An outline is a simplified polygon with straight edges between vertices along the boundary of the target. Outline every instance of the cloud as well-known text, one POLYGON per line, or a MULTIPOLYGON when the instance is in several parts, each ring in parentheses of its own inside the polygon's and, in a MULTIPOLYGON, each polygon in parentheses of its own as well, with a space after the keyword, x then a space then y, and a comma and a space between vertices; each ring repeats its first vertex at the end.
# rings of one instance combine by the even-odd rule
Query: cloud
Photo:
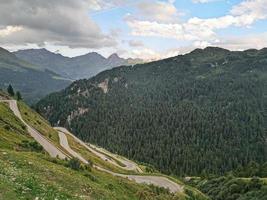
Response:
POLYGON ((143 42, 138 40, 131 40, 128 42, 129 46, 134 47, 140 47, 144 46, 143 42))
POLYGON ((137 16, 139 16, 143 18, 144 19, 149 19, 150 21, 165 22, 172 22, 176 21, 177 22, 182 13, 179 13, 175 6, 173 5, 174 1, 170 1, 166 2, 162 1, 143 1, 138 4, 137 5, 137 16))
POLYGON ((171 57, 177 56, 177 55, 186 53, 192 50, 193 50, 194 47, 189 47, 171 48, 166 50, 160 51, 155 50, 147 47, 142 47, 144 48, 138 48, 130 50, 124 51, 120 51, 120 55, 126 58, 129 57, 133 58, 137 58, 142 59, 146 61, 151 61, 158 60, 171 57))
POLYGON ((158 22, 151 20, 138 20, 132 16, 124 18, 131 29, 133 35, 138 36, 154 36, 168 38, 173 38, 178 40, 197 41, 204 41, 213 42, 217 40, 217 36, 216 31, 221 29, 225 29, 231 26, 242 27, 248 27, 258 20, 267 19, 267 0, 256 0, 254 1, 245 1, 235 6, 231 9, 230 14, 223 16, 215 18, 211 18, 203 19, 197 17, 189 18, 186 22, 180 23, 170 23, 158 22))
POLYGON ((216 1, 221 1, 219 0, 192 0, 193 3, 208 3, 216 1))
POLYGON ((22 27, 18 26, 8 26, 2 29, 0 29, 0 37, 5 37, 17 32, 22 30, 22 27))
POLYGON ((238 5, 233 7, 231 11, 231 14, 235 16, 239 16, 240 17, 240 21, 245 20, 245 23, 253 23, 254 21, 267 18, 267 0, 248 0, 242 2, 238 5))
POLYGON ((220 42, 215 45, 220 46, 222 46, 221 47, 233 50, 244 50, 252 48, 258 49, 265 48, 267 45, 267 32, 264 33, 256 34, 255 34, 239 37, 234 37, 220 38, 220 42))
POLYGON ((153 49, 147 47, 134 49, 130 51, 126 51, 123 53, 127 56, 124 57, 142 58, 142 59, 147 61, 158 60, 175 56, 188 53, 197 48, 205 48, 209 46, 217 46, 231 50, 236 51, 244 50, 252 48, 257 49, 261 49, 266 47, 267 45, 267 32, 264 33, 247 35, 247 36, 221 38, 211 43, 207 41, 196 41, 191 44, 191 45, 179 47, 177 48, 171 48, 164 51, 157 51, 153 49))
POLYGON ((116 45, 116 41, 112 37, 104 34, 96 23, 89 18, 88 11, 101 9, 101 5, 99 0, 80 0, 76 1, 68 0, 59 0, 55 1, 51 0, 23 0, 19 1, 15 0, 10 0, 1 2, 0 11, 0 27, 4 27, 1 29, 0 44, 13 45, 11 44, 24 45, 31 43, 42 45, 46 42, 53 43, 56 45, 68 46, 72 48, 80 47, 93 48, 97 48, 116 45))

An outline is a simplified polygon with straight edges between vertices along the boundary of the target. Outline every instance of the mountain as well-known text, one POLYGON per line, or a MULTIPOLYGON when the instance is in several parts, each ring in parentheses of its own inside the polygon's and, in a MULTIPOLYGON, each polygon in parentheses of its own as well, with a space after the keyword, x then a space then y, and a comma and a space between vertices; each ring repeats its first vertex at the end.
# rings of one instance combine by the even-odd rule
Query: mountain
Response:
MULTIPOLYGON (((177 200, 210 200, 197 189, 188 186, 176 179, 157 174, 147 173, 139 177, 144 178, 148 177, 150 181, 154 179, 167 180, 173 184, 178 186, 182 190, 176 192, 154 185, 140 184, 123 177, 127 174, 131 174, 128 176, 136 177, 136 172, 124 169, 121 160, 138 165, 133 162, 112 154, 99 148, 98 151, 90 151, 86 148, 92 148, 78 140, 70 133, 61 132, 62 129, 51 127, 49 123, 21 101, 17 102, 0 91, 0 184, 0 200, 27 199, 35 199, 82 200, 86 199, 95 200, 128 200, 126 199, 137 200, 143 199, 150 200, 164 200, 168 199, 177 200), (55 157, 54 152, 59 152, 61 156, 55 157), (104 156, 105 160, 96 155, 104 156), (62 146, 62 137, 65 142, 62 146), (83 163, 81 158, 86 159, 83 163)), ((146 165, 141 167, 146 170, 146 165)))
POLYGON ((262 164, 267 161, 267 146, 266 142, 267 134, 267 49, 258 50, 234 51, 212 47, 197 49, 190 53, 159 61, 127 67, 119 67, 105 71, 88 80, 80 80, 73 83, 63 91, 49 95, 36 104, 36 109, 53 124, 70 128, 78 137, 104 147, 109 150, 139 161, 149 163, 164 172, 177 175, 221 174, 246 165, 252 161, 262 164))
POLYGON ((32 103, 37 101, 41 98, 50 93, 64 88, 72 82, 67 79, 63 78, 54 72, 42 68, 34 64, 29 63, 23 60, 18 58, 13 54, 6 50, 0 47, 0 88, 5 89, 10 84, 17 90, 21 92, 26 101, 32 103))
POLYGON ((29 49, 27 50, 20 50, 13 53, 18 57, 31 63, 33 63, 39 66, 42 66, 43 69, 48 69, 57 73, 62 76, 76 80, 78 79, 89 78, 104 70, 113 68, 114 67, 124 65, 131 65, 144 62, 140 59, 130 59, 132 58, 126 59, 120 58, 117 54, 113 54, 107 58, 106 58, 99 54, 95 52, 89 53, 88 54, 71 58, 65 57, 59 54, 53 53, 45 49, 29 49))
POLYGON ((62 67, 64 67, 71 59, 67 57, 65 57, 60 54, 56 54, 49 51, 43 48, 44 49, 34 49, 24 50, 20 50, 16 52, 13 52, 17 57, 23 60, 25 60, 31 63, 35 64, 39 66, 43 69, 48 69, 62 75, 67 76, 67 74, 66 73, 62 73, 62 67))

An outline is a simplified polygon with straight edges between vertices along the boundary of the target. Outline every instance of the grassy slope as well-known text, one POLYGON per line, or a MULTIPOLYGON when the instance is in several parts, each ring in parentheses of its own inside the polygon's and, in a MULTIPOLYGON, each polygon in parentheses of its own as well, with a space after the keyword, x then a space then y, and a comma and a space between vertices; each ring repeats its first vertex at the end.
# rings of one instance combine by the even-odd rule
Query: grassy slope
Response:
MULTIPOLYGON (((66 153, 66 151, 60 145, 59 141, 59 137, 57 131, 52 128, 47 120, 46 120, 37 113, 31 109, 25 104, 22 102, 18 102, 18 105, 22 115, 23 119, 31 126, 37 130, 44 136, 48 139, 56 146, 66 153)), ((107 169, 113 170, 113 171, 121 173, 125 173, 128 171, 125 171, 106 162, 96 156, 92 153, 91 153, 85 148, 81 145, 76 142, 75 141, 71 136, 67 136, 68 138, 69 144, 71 148, 78 152, 87 159, 92 161, 94 163, 107 169)))
POLYGON ((67 154, 68 156, 68 152, 64 151, 66 150, 60 146, 59 137, 57 131, 52 128, 47 120, 46 120, 33 110, 29 108, 26 104, 22 102, 18 102, 18 106, 21 112, 22 117, 25 121, 28 124, 35 129, 44 136, 57 147, 67 154))
MULTIPOLYGON (((5 103, 0 103, 0 199, 35 199, 37 196, 40 199, 97 199, 105 200, 120 199, 143 199, 152 200, 156 199, 161 200, 170 199, 189 199, 189 195, 181 194, 174 195, 155 187, 135 183, 122 178, 114 177, 108 174, 94 170, 76 171, 69 168, 65 167, 66 161, 61 161, 49 158, 47 154, 34 152, 24 149, 17 148, 23 140, 33 141, 26 131, 24 125, 14 116, 12 112, 5 103)), ((55 134, 46 122, 37 115, 34 117, 33 113, 27 106, 20 103, 20 107, 23 111, 27 110, 29 120, 37 128, 47 134, 44 130, 48 128, 51 132, 55 134), (42 123, 34 124, 38 118, 42 123)), ((57 141, 55 135, 52 141, 57 141)))

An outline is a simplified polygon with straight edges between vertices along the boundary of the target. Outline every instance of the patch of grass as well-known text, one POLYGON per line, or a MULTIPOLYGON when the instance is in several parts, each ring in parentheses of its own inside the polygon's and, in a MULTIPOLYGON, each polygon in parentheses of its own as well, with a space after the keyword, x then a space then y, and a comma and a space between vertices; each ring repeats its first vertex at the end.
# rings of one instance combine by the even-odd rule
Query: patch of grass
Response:
POLYGON ((1 181, 0 188, 9 188, 9 193, 2 194, 3 199, 34 199, 37 197, 45 199, 83 199, 126 200, 131 199, 135 200, 142 199, 152 200, 157 199, 161 200, 170 199, 178 200, 178 197, 165 191, 164 192, 159 189, 145 185, 137 184, 126 179, 115 177, 111 175, 97 171, 93 169, 91 172, 85 172, 73 170, 62 165, 51 162, 45 159, 45 155, 36 153, 8 151, 7 150, 5 156, 0 149, 0 173, 1 181))
POLYGON ((34 140, 30 137, 25 129, 25 127, 17 117, 16 117, 5 103, 0 103, 0 147, 2 148, 9 149, 13 149, 23 140, 27 140, 33 142, 34 140))
POLYGON ((52 141, 59 144, 59 137, 57 131, 54 130, 50 125, 48 121, 47 121, 43 118, 37 113, 29 108, 27 105, 22 102, 18 102, 18 106, 20 111, 21 111, 22 118, 31 126, 37 130, 46 137, 51 139, 50 140, 52 141))

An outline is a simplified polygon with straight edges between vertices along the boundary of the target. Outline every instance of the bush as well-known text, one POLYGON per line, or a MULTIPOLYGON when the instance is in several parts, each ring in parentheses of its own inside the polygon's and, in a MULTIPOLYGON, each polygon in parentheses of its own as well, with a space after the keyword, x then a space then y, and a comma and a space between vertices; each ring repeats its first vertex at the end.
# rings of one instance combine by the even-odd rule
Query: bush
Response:
POLYGON ((24 125, 23 125, 20 127, 24 130, 26 130, 27 127, 24 125))
POLYGON ((4 129, 8 131, 12 128, 10 126, 6 124, 5 126, 4 124, 4 129))
POLYGON ((21 147, 28 150, 37 152, 41 152, 43 151, 43 147, 38 143, 36 141, 32 141, 24 140, 18 145, 21 147))
POLYGON ((74 170, 78 170, 83 169, 80 161, 76 158, 72 158, 68 161, 67 166, 68 167, 74 170))
POLYGON ((84 176, 89 178, 91 181, 96 182, 97 182, 97 180, 96 176, 95 176, 90 173, 85 173, 84 176))

